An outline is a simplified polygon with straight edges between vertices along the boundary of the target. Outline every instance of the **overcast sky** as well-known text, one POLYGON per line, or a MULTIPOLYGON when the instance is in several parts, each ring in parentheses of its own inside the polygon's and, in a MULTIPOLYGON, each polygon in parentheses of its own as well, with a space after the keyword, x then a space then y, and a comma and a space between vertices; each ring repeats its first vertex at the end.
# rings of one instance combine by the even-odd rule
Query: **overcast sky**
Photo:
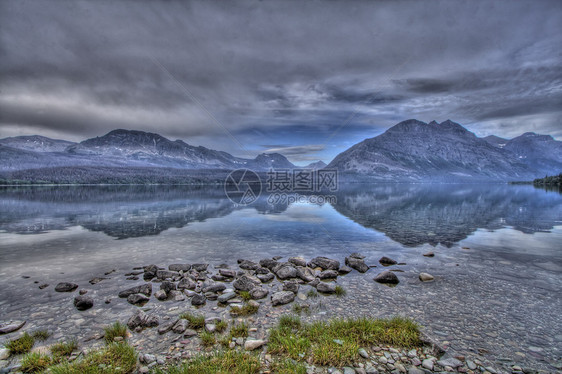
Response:
POLYGON ((0 5, 0 137, 35 134, 78 141, 103 134, 115 128, 137 129, 160 133, 167 137, 226 151, 239 156, 252 156, 265 151, 278 151, 299 164, 321 159, 327 162, 354 143, 379 134, 400 121, 414 117, 424 121, 453 119, 480 136, 492 134, 510 138, 528 131, 549 134, 562 141, 562 1, 447 1, 441 2, 305 1, 49 1, 1 0, 0 5))

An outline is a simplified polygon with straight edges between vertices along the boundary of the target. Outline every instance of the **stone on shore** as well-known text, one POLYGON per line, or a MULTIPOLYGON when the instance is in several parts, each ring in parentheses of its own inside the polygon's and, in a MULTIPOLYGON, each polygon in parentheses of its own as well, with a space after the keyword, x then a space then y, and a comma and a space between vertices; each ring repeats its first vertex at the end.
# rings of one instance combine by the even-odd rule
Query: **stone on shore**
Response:
POLYGON ((419 274, 419 278, 422 282, 426 282, 433 281, 434 279, 434 277, 430 274, 423 272, 419 274))
POLYGON ((269 259, 263 259, 259 261, 260 266, 264 267, 270 270, 272 270, 278 263, 278 261, 277 260, 269 259))
POLYGON ((333 279, 337 278, 339 274, 338 271, 334 270, 326 270, 321 272, 317 275, 319 279, 333 279))
POLYGON ((259 264, 249 260, 238 260, 238 265, 241 269, 250 270, 255 270, 259 268, 260 266, 259 264))
POLYGON ((156 278, 161 279, 159 280, 174 279, 179 278, 180 276, 179 272, 164 270, 158 270, 156 273, 156 278))
POLYGON ((245 341, 244 345, 244 349, 248 351, 251 351, 261 347, 266 344, 266 341, 264 340, 259 340, 249 339, 245 341))
POLYGON ((191 269, 191 265, 189 264, 172 264, 168 266, 168 270, 176 272, 180 272, 181 271, 185 272, 190 270, 191 269))
POLYGON ((274 306, 287 304, 295 300, 295 293, 288 291, 281 291, 273 294, 271 298, 273 307, 274 306))
POLYGON ((385 266, 388 266, 397 264, 397 261, 394 260, 388 257, 384 256, 379 259, 379 263, 385 266))
POLYGON ((94 300, 90 297, 81 295, 74 297, 74 306, 75 306, 77 310, 82 311, 89 309, 94 306, 94 300))
POLYGON ((294 266, 293 264, 285 263, 279 266, 278 266, 273 270, 279 279, 283 280, 297 277, 297 270, 294 266))
POLYGON ((155 295, 155 298, 161 301, 163 301, 167 299, 168 297, 167 293, 163 290, 158 290, 160 291, 155 292, 154 297, 155 295))
POLYGON ((283 283, 283 291, 289 291, 295 293, 295 294, 298 293, 299 288, 299 284, 295 281, 290 281, 283 283))
POLYGON ((232 285, 236 289, 240 291, 250 291, 261 283, 259 279, 252 276, 247 275, 243 275, 234 281, 232 285))
POLYGON ((208 266, 209 265, 204 263, 201 263, 197 264, 193 264, 191 268, 198 272, 202 272, 207 270, 208 266))
POLYGON ((236 277, 236 271, 231 269, 220 269, 219 272, 219 274, 225 277, 232 278, 236 277))
POLYGON ((218 292, 224 291, 226 288, 225 284, 221 283, 215 283, 213 284, 209 284, 205 286, 202 288, 202 292, 206 293, 207 292, 217 293, 218 292))
POLYGON ((57 292, 71 292, 77 289, 78 287, 78 285, 73 283, 67 282, 61 282, 56 285, 55 290, 57 292))
POLYGON ((345 258, 345 264, 354 269, 362 273, 364 273, 369 270, 369 266, 364 262, 363 258, 361 258, 349 256, 345 258))
POLYGON ((297 269, 297 277, 307 283, 312 281, 315 279, 315 275, 311 268, 298 266, 296 269, 297 269))
POLYGON ((180 290, 186 289, 193 290, 197 287, 197 285, 194 280, 193 280, 190 278, 183 278, 178 282, 177 287, 177 289, 180 290))
POLYGON ((309 267, 314 268, 319 267, 323 270, 339 270, 340 264, 340 262, 336 260, 325 257, 319 256, 321 257, 316 257, 311 260, 308 264, 309 267))
POLYGON ((127 325, 132 331, 139 327, 141 328, 148 327, 153 327, 158 326, 159 322, 157 316, 153 315, 149 315, 142 311, 143 310, 138 309, 128 320, 127 325))
POLYGON ((256 300, 265 298, 268 294, 270 292, 266 289, 262 287, 257 287, 248 292, 249 293, 251 298, 256 300))
POLYGON ((146 296, 151 296, 152 292, 152 284, 148 283, 144 284, 127 289, 120 292, 119 292, 118 296, 121 298, 126 298, 131 295, 134 294, 143 294, 146 296))
POLYGON ((423 256, 428 257, 433 257, 435 256, 434 252, 430 251, 428 252, 423 254, 423 256))
POLYGON ((330 293, 335 293, 336 289, 336 284, 334 283, 319 282, 316 286, 317 291, 323 293, 332 294, 330 293))
MULTIPOLYGON (((218 302, 221 303, 225 303, 230 300, 236 297, 238 295, 234 292, 230 292, 223 294, 218 297, 218 302)), ((250 293, 251 295, 251 290, 250 293)))
POLYGON ((189 321, 188 321, 185 319, 180 319, 173 325, 172 330, 174 333, 181 334, 185 332, 189 325, 189 321))
POLYGON ((160 290, 162 290, 168 293, 173 290, 176 290, 176 285, 174 282, 168 281, 163 281, 160 285, 160 290))
POLYGON ((192 296, 191 300, 191 304, 195 306, 204 305, 206 302, 206 298, 204 295, 196 294, 192 296))
POLYGON ((374 281, 379 282, 377 283, 394 284, 398 284, 399 280, 397 276, 392 272, 387 270, 388 271, 384 271, 376 276, 375 275, 374 281))
POLYGON ((149 298, 144 295, 140 294, 132 294, 127 297, 127 300, 129 303, 134 305, 141 304, 145 303, 149 301, 149 298))
POLYGON ((146 281, 153 279, 156 275, 156 274, 159 269, 157 265, 152 264, 147 266, 146 266, 142 269, 144 270, 143 279, 146 281))
POLYGON ((288 259, 288 262, 293 264, 296 266, 306 267, 307 264, 305 259, 302 257, 292 257, 288 259))
POLYGON ((26 323, 26 321, 11 321, 13 322, 5 323, 0 323, 0 334, 7 334, 18 330, 23 327, 26 323))

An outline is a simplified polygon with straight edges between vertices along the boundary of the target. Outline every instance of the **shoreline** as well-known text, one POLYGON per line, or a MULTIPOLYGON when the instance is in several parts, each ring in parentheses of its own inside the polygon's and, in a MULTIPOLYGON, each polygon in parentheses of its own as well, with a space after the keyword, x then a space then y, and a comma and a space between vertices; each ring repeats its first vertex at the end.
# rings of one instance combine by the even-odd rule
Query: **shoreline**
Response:
MULTIPOLYGON (((264 259, 258 263, 241 259, 236 267, 214 265, 214 270, 210 269, 208 264, 173 264, 163 268, 145 266, 141 268, 138 267, 124 274, 130 277, 129 282, 153 286, 151 292, 145 289, 126 295, 130 303, 137 302, 131 295, 137 295, 139 300, 144 300, 140 291, 150 295, 150 299, 157 302, 158 308, 153 307, 146 311, 150 314, 156 315, 159 320, 158 327, 150 328, 139 328, 133 325, 131 342, 136 348, 140 356, 144 361, 145 348, 155 350, 147 354, 166 357, 172 362, 176 362, 184 356, 175 354, 160 355, 162 351, 169 350, 184 352, 189 352, 188 357, 192 357, 192 353, 204 351, 197 338, 181 338, 187 328, 178 334, 170 332, 176 323, 179 315, 187 310, 202 310, 188 304, 193 301, 194 296, 205 294, 202 287, 208 287, 204 302, 213 308, 205 313, 206 318, 220 318, 230 321, 247 321, 250 325, 264 326, 253 331, 253 339, 262 340, 267 339, 267 330, 273 327, 278 320, 280 316, 288 313, 295 314, 297 310, 294 305, 312 304, 308 308, 310 315, 302 312, 304 308, 300 309, 301 318, 306 321, 312 321, 317 318, 324 319, 328 314, 323 307, 324 303, 333 301, 335 290, 324 285, 334 284, 345 275, 341 273, 359 273, 358 271, 339 264, 337 260, 326 261, 321 264, 308 262, 303 259, 293 258, 291 262, 281 262, 271 259, 264 259), (234 307, 242 307, 250 302, 256 302, 259 312, 246 317, 240 316, 232 316, 230 312, 234 307), (313 288, 317 290, 319 285, 333 295, 322 295, 311 302, 312 298, 306 297, 307 292, 313 288), (263 289, 269 292, 262 297, 263 292, 253 292, 258 299, 251 298, 245 302, 240 296, 246 289, 263 289), (284 306, 272 306, 271 295, 287 292, 281 296, 288 298, 281 301, 284 306), (159 339, 172 333, 172 338, 156 348, 159 339), (263 275, 265 279, 273 277, 265 282, 253 279, 257 275, 263 275), (229 298, 224 304, 214 300, 222 296, 222 300, 229 298), (181 282, 188 287, 177 289, 181 282), (158 329, 169 330, 159 335, 158 329), (195 265, 200 271, 196 271, 196 275, 192 270, 195 265), (162 301, 155 301, 158 292, 162 301), (142 278, 148 278, 145 283, 139 283, 142 278), (299 268, 304 272, 297 276, 299 268), (190 283, 189 278, 195 283, 195 287, 190 283), (321 281, 318 276, 327 277, 321 281), (166 294, 165 299, 162 293, 162 288, 166 294), (165 304, 173 304, 168 309, 165 304), (230 293, 234 293, 234 295, 223 296, 230 293), (270 269, 261 265, 269 265, 270 269), (291 291, 281 291, 286 288, 291 291), (293 293, 292 297, 286 293, 293 293), (257 271, 264 274, 256 274, 257 271), (284 265, 279 267, 279 263, 284 265), (197 279, 200 275, 202 279, 197 279), (313 287, 309 285, 313 282, 313 287), (340 269, 344 271, 340 273, 340 269)), ((471 356, 469 351, 465 353, 452 353, 452 359, 459 355, 472 362, 484 362, 482 368, 491 368, 497 372, 501 372, 507 368, 496 369, 498 364, 486 360, 483 356, 477 355, 471 356)), ((369 278, 387 268, 378 263, 376 268, 370 271, 369 266, 365 269, 360 258, 348 256, 346 263, 353 263, 354 267, 365 271, 369 278)), ((83 338, 80 344, 95 345, 97 340, 102 338, 99 333, 83 338)), ((79 296, 81 288, 71 290, 73 297, 80 297, 89 298, 90 291, 79 296)), ((399 266, 396 262, 389 267, 396 270, 395 274, 401 277, 399 266)), ((102 279, 92 284, 93 288, 98 282, 101 286, 106 280, 102 279)), ((392 371, 389 367, 381 366, 379 371, 389 369, 388 373, 392 371)), ((460 368, 471 370, 466 362, 460 368)), ((104 301, 95 299, 95 294, 92 301, 96 304, 104 301)), ((438 348, 447 352, 448 346, 438 348)), ((130 322, 135 316, 131 315, 126 322, 130 322)), ((53 338, 61 339, 65 336, 54 336, 53 338)), ((437 343, 433 342, 434 347, 439 347, 437 343)), ((484 372, 487 370, 479 370, 475 372, 484 372)), ((385 351, 382 346, 379 352, 385 351)), ((107 321, 107 325, 115 321, 107 321)), ((334 318, 334 312, 329 317, 334 318)), ((111 304, 116 303, 110 299, 111 304)), ((339 317, 336 312, 335 317, 339 317)), ((239 345, 243 346, 244 342, 239 345)))

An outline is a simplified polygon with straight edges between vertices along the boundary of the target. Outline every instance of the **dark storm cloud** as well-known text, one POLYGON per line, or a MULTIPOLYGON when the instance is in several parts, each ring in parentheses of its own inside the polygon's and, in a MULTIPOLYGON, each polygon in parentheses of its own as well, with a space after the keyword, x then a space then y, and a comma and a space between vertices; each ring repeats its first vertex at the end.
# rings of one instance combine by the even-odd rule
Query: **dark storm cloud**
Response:
POLYGON ((421 2, 321 1, 317 2, 127 1, 8 1, 0 1, 0 137, 36 133, 75 140, 104 133, 118 127, 146 130, 243 155, 253 154, 271 149, 284 149, 294 160, 315 157, 329 161, 337 152, 363 138, 372 137, 401 120, 414 117, 425 121, 451 118, 464 124, 479 135, 495 134, 510 137, 529 130, 561 136, 562 3, 558 1, 463 1, 421 2), (260 143, 283 146, 262 147, 260 143))

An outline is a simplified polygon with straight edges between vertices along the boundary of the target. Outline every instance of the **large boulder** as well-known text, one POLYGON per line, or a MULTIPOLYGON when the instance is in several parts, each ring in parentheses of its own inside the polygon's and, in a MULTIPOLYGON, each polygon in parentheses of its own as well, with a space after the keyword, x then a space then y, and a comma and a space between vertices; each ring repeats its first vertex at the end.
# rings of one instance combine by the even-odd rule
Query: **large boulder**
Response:
POLYGON ((388 271, 384 271, 376 276, 373 280, 379 283, 390 284, 398 284, 399 280, 397 276, 393 272, 386 270, 388 271))
POLYGON ((79 311, 83 311, 92 308, 94 304, 94 300, 90 297, 81 295, 74 297, 74 305, 79 311))
POLYGON ((295 293, 288 291, 280 291, 282 292, 277 292, 273 294, 271 298, 272 304, 274 306, 287 304, 295 300, 295 293))
POLYGON ((350 256, 345 258, 345 264, 350 267, 362 273, 368 272, 369 268, 370 267, 366 264, 362 258, 352 257, 350 256))
POLYGON ((225 277, 232 278, 236 277, 236 271, 231 269, 220 269, 219 272, 219 274, 225 277))
POLYGON ((61 282, 56 285, 55 290, 57 292, 71 292, 77 289, 78 287, 78 285, 73 283, 67 282, 61 282))
POLYGON ((4 323, 0 323, 0 335, 3 334, 7 334, 18 330, 23 327, 26 323, 26 321, 10 321, 12 322, 4 323))
POLYGON ((422 282, 426 282, 433 281, 435 277, 428 273, 423 272, 419 274, 419 278, 422 282))
POLYGON ((121 298, 126 298, 131 295, 134 294, 143 294, 146 296, 151 296, 152 292, 152 284, 148 283, 140 285, 119 292, 118 296, 121 298))
POLYGON ((289 291, 295 293, 295 294, 298 293, 299 288, 299 284, 295 281, 290 281, 283 283, 283 291, 289 291))
POLYGON ((322 257, 316 257, 311 260, 308 264, 308 266, 314 268, 319 267, 323 270, 338 270, 340 266, 340 262, 336 260, 320 256, 322 257))
POLYGON ((247 275, 242 275, 242 276, 235 280, 232 284, 234 288, 240 291, 250 291, 257 286, 261 284, 261 281, 257 278, 247 275))
POLYGON ((267 274, 257 274, 256 276, 262 283, 266 283, 271 281, 275 278, 274 274, 270 273, 265 273, 267 274))

